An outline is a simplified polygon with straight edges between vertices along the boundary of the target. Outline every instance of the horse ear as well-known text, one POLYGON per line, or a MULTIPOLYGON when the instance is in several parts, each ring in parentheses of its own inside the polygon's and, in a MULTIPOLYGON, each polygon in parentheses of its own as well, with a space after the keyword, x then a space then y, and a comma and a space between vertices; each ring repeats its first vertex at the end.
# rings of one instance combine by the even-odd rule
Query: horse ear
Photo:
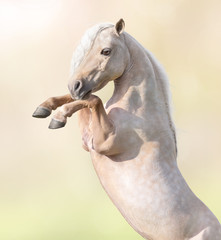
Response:
POLYGON ((121 19, 116 23, 115 28, 117 35, 119 35, 123 32, 125 27, 125 23, 123 19, 121 19))

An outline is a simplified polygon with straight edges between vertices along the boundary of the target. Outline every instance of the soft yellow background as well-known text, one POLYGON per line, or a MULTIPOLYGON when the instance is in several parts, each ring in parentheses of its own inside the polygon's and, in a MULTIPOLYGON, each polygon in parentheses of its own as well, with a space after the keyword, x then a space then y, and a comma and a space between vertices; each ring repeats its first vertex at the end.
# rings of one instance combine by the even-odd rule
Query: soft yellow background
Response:
MULTIPOLYGON (((93 168, 88 154, 82 148, 76 116, 71 117, 65 128, 53 131, 47 129, 50 119, 40 120, 30 117, 37 105, 50 96, 66 94, 67 90, 67 82, 72 51, 87 28, 98 22, 106 21, 115 22, 122 16, 126 23, 126 30, 147 48, 152 51, 164 66, 169 76, 174 106, 174 118, 177 128, 179 154, 178 159, 181 170, 188 183, 196 194, 207 204, 217 217, 221 220, 221 90, 220 78, 221 74, 221 0, 121 0, 103 1, 93 0, 0 0, 0 112, 1 116, 0 131, 0 240, 93 240, 123 240, 142 239, 126 222, 110 201, 101 187, 93 168)), ((99 94, 105 102, 111 96, 112 84, 110 84, 99 94)))

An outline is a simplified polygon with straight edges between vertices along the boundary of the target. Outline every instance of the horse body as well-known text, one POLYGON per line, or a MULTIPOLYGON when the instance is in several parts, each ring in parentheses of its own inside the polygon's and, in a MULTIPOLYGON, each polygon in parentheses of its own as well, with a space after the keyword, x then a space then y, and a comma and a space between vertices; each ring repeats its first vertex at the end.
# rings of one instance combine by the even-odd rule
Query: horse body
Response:
POLYGON ((113 121, 117 131, 125 138, 121 139, 125 144, 125 151, 119 155, 107 156, 97 153, 93 149, 92 144, 89 144, 92 159, 95 169, 103 187, 114 203, 131 226, 146 239, 175 240, 182 240, 195 235, 203 229, 210 217, 214 218, 210 212, 207 216, 200 216, 199 212, 208 211, 201 201, 199 201, 188 187, 177 166, 176 159, 176 149, 173 129, 171 129, 170 122, 166 113, 167 110, 165 104, 163 94, 160 96, 158 87, 163 84, 155 81, 163 81, 160 79, 155 79, 156 73, 164 75, 162 69, 158 69, 159 64, 155 63, 155 59, 149 59, 151 54, 138 45, 129 49, 136 49, 136 53, 140 56, 145 52, 146 57, 141 60, 131 53, 133 60, 133 66, 120 80, 116 80, 115 85, 115 90, 113 95, 106 105, 106 110, 111 120, 113 121), (187 232, 186 229, 197 219, 201 219, 203 217, 204 221, 196 232, 187 232))
POLYGON ((47 101, 41 105, 41 109, 50 111, 60 105, 65 101, 70 103, 66 104, 54 117, 52 128, 57 128, 57 124, 65 123, 67 117, 71 116, 74 112, 79 111, 79 121, 84 148, 90 152, 94 167, 102 185, 113 202, 131 226, 146 239, 153 240, 221 240, 221 230, 219 222, 206 206, 194 195, 186 183, 177 166, 176 157, 176 143, 175 132, 170 111, 169 94, 167 90, 167 80, 163 70, 154 57, 127 33, 123 32, 123 22, 119 21, 115 26, 103 27, 97 34, 89 51, 79 64, 75 64, 76 69, 69 86, 72 98, 79 100, 71 102, 70 96, 55 104, 55 100, 47 101), (113 95, 104 108, 102 102, 96 97, 89 94, 105 86, 109 80, 114 80, 115 88, 113 95), (119 45, 111 57, 119 61, 114 66, 108 51, 119 45), (100 46, 107 52, 101 51, 105 56, 104 60, 96 54, 100 51, 100 46), (110 48, 104 48, 104 38, 106 44, 110 48), (97 55, 98 60, 94 61, 97 55))

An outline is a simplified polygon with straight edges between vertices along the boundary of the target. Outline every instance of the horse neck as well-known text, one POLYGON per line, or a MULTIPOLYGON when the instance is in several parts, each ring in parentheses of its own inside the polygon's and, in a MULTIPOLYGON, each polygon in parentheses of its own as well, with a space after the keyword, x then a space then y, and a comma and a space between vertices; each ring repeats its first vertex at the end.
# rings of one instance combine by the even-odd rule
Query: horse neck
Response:
MULTIPOLYGON (((155 58, 134 39, 128 34, 124 32, 127 46, 130 53, 130 60, 124 74, 118 79, 114 81, 115 85, 114 94, 107 105, 116 104, 127 111, 139 116, 147 120, 147 126, 149 123, 149 128, 154 137, 158 137, 161 138, 160 133, 170 138, 172 143, 170 145, 175 160, 176 158, 176 140, 175 129, 172 121, 169 101, 170 96, 169 95, 167 78, 162 68, 155 58)), ((166 143, 165 147, 169 152, 168 145, 168 138, 163 138, 162 144, 166 143)))
MULTIPOLYGON (((132 97, 129 92, 137 90, 143 99, 148 104, 152 104, 153 101, 159 100, 159 95, 160 91, 157 88, 156 69, 155 64, 152 63, 148 54, 147 50, 143 48, 143 46, 138 43, 133 37, 126 33, 124 33, 125 39, 125 44, 127 45, 130 57, 128 63, 122 76, 114 81, 115 86, 113 95, 111 100, 113 100, 116 102, 121 101, 133 101, 132 97)), ((147 105, 145 104, 142 106, 144 107, 147 105)))

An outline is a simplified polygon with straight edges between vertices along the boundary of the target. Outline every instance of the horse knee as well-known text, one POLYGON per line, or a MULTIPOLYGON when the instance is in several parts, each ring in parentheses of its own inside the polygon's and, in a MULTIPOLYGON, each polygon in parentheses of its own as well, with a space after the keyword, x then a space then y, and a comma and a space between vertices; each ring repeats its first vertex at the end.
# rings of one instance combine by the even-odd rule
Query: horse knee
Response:
POLYGON ((89 108, 95 108, 103 104, 102 101, 98 96, 92 95, 89 100, 89 105, 88 103, 89 108))

